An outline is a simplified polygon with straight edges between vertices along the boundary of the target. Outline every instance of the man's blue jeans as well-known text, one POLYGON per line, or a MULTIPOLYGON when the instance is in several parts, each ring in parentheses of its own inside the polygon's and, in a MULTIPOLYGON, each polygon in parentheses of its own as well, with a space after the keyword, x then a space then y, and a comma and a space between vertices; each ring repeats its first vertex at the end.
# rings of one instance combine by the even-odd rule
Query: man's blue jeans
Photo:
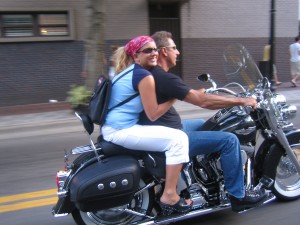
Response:
POLYGON ((188 135, 189 139, 189 154, 191 158, 196 155, 207 154, 217 152, 221 152, 221 165, 223 170, 224 176, 225 187, 229 194, 237 198, 243 198, 245 193, 244 188, 244 175, 242 166, 242 161, 240 148, 240 144, 238 139, 235 135, 228 132, 216 131, 199 131, 200 127, 202 126, 205 121, 200 119, 194 119, 190 120, 182 120, 183 127, 183 131, 188 135))

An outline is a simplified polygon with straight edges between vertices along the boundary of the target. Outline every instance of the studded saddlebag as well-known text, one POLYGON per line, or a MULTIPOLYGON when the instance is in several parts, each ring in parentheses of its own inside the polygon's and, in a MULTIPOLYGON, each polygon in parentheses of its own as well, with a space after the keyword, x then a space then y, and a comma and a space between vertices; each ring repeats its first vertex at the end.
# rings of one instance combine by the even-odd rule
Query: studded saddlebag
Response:
POLYGON ((71 181, 70 190, 71 201, 74 202, 77 208, 85 212, 101 210, 128 204, 137 190, 140 178, 140 167, 138 162, 133 156, 121 155, 119 156, 114 156, 95 163, 80 171, 71 181))

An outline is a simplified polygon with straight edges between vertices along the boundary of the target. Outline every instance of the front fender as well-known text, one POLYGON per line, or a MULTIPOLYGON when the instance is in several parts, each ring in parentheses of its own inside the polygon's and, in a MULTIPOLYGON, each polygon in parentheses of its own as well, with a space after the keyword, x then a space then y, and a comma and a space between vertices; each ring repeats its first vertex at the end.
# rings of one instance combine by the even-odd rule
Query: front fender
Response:
MULTIPOLYGON (((266 138, 262 143, 257 152, 255 156, 255 159, 254 168, 256 176, 259 178, 262 176, 263 171, 267 171, 263 168, 267 168, 275 164, 276 164, 277 166, 278 162, 274 162, 274 159, 270 160, 268 156, 276 154, 280 154, 280 155, 284 154, 284 150, 280 143, 277 141, 276 137, 272 137, 266 138)), ((296 130, 287 131, 286 136, 290 144, 300 143, 300 129, 296 130)), ((267 174, 270 178, 275 177, 275 174, 267 174)), ((278 157, 279 161, 280 157, 278 157)))
POLYGON ((293 144, 295 140, 296 141, 300 142, 299 138, 298 140, 299 137, 299 135, 297 138, 297 134, 298 136, 300 133, 300 129, 296 129, 298 130, 292 130, 287 132, 286 135, 288 139, 289 142, 293 142, 293 144))

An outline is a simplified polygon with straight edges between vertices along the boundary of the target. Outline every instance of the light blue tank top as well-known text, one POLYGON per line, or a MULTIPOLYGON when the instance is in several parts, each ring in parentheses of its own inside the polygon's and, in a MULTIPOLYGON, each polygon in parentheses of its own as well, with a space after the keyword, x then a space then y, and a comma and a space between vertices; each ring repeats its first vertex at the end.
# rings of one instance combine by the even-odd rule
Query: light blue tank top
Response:
MULTIPOLYGON (((114 77, 112 81, 113 83, 112 89, 111 96, 108 108, 111 108, 131 96, 138 92, 138 84, 143 78, 152 74, 148 71, 144 69, 138 64, 133 64, 114 77), (117 78, 128 71, 131 71, 116 82, 114 82, 117 78)), ((122 129, 130 127, 138 123, 139 118, 139 114, 143 111, 143 107, 142 102, 140 96, 138 96, 126 103, 109 111, 106 117, 105 126, 109 126, 115 129, 122 129)))

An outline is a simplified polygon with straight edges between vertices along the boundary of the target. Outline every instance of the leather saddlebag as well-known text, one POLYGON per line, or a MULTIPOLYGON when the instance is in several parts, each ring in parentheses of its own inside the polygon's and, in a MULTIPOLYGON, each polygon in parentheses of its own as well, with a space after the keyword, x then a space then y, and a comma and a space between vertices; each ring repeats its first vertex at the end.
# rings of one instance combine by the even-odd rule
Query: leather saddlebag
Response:
POLYGON ((71 201, 74 202, 75 206, 82 211, 87 212, 96 211, 124 205, 129 203, 138 188, 140 177, 140 167, 138 161, 131 156, 125 155, 121 155, 117 156, 114 156, 95 163, 89 166, 78 173, 75 176, 71 182, 70 191, 71 201))

